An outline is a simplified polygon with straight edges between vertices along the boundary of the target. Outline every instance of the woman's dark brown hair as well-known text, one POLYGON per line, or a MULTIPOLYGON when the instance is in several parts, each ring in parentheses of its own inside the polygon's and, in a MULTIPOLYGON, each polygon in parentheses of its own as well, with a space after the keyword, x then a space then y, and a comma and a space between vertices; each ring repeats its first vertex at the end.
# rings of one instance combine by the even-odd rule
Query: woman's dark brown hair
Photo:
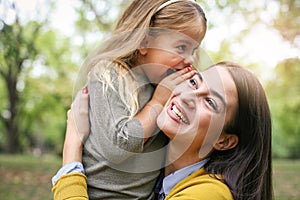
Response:
POLYGON ((225 151, 214 151, 209 162, 207 163, 206 168, 209 172, 221 174, 225 182, 230 188, 235 200, 271 200, 273 197, 272 183, 271 148, 271 119, 269 107, 264 90, 257 78, 250 72, 236 64, 228 62, 221 62, 217 66, 226 67, 235 82, 238 94, 238 109, 236 115, 231 123, 226 125, 224 131, 238 136, 239 142, 235 148, 225 151))

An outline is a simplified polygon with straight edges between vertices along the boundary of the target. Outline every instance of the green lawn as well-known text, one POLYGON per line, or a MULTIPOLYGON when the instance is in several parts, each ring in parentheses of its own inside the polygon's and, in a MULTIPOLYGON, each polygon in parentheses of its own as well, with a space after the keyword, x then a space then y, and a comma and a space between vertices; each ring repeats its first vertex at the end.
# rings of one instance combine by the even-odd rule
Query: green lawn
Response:
POLYGON ((14 156, 0 155, 0 199, 11 200, 49 200, 54 198, 51 191, 51 178, 56 172, 59 168, 61 164, 61 160, 57 158, 52 156, 36 157, 20 155, 14 156))
POLYGON ((300 200, 300 160, 274 160, 273 165, 273 182, 275 197, 276 200, 300 200))
MULTIPOLYGON (((61 159, 52 156, 36 157, 20 155, 14 156, 0 155, 0 173, 1 177, 0 182, 0 199, 11 200, 45 200, 52 199, 51 184, 51 178, 58 170, 61 164, 61 159)), ((300 160, 295 161, 289 160, 274 160, 274 184, 275 200, 300 200, 300 160)))

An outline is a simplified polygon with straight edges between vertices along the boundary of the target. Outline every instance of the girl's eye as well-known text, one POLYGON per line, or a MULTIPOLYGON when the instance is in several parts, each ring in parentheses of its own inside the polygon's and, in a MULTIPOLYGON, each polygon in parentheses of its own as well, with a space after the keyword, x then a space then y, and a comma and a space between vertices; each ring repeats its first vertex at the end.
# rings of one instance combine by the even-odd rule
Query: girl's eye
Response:
POLYGON ((192 79, 189 80, 189 82, 193 87, 197 88, 198 85, 196 80, 192 78, 192 79))
POLYGON ((212 99, 210 98, 206 98, 206 101, 211 108, 213 108, 214 111, 217 111, 218 109, 217 103, 212 99))
POLYGON ((182 53, 185 52, 187 48, 186 45, 180 45, 176 47, 178 48, 176 49, 180 49, 178 50, 182 53))

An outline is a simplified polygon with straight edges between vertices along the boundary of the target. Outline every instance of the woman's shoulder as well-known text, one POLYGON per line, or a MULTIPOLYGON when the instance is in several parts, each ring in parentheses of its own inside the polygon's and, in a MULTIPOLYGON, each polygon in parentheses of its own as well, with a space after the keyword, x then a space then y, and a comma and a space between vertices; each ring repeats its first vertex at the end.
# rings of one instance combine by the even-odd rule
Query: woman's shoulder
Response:
POLYGON ((231 200, 233 197, 229 188, 222 180, 219 175, 209 174, 211 173, 206 172, 203 167, 180 182, 173 188, 169 194, 167 199, 186 199, 184 198, 205 200, 212 199, 216 200, 221 199, 231 200))

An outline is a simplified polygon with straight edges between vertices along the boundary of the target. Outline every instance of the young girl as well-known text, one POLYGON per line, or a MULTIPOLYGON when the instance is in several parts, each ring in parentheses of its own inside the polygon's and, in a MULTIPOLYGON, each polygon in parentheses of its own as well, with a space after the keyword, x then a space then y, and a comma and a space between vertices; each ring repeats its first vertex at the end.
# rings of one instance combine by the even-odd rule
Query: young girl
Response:
MULTIPOLYGON (((89 81, 88 88, 90 96, 90 134, 86 141, 83 151, 83 164, 86 171, 89 195, 89 199, 152 199, 152 191, 164 162, 164 149, 167 139, 164 135, 156 132, 156 117, 163 107, 172 89, 183 81, 196 73, 190 69, 193 61, 193 54, 201 42, 206 32, 206 19, 202 9, 194 0, 133 0, 120 18, 112 35, 102 46, 89 57, 85 65, 85 71, 89 73, 89 81), (166 76, 173 71, 169 69, 173 69, 176 73, 166 76)), ((72 169, 78 166, 71 166, 72 169)))
MULTIPOLYGON (((271 147, 271 118, 268 104, 265 93, 257 78, 253 74, 233 63, 225 62, 217 64, 176 87, 157 120, 158 126, 170 139, 166 160, 168 164, 165 169, 165 176, 159 189, 159 199, 172 200, 198 199, 203 200, 222 200, 245 200, 272 200, 273 194, 272 188, 271 147)), ((60 178, 53 189, 55 200, 72 197, 79 199, 87 199, 85 176, 80 173, 70 173, 60 178)), ((82 142, 79 140, 72 113, 77 114, 78 105, 73 105, 69 114, 63 158, 64 164, 76 161, 81 161, 82 142)), ((87 110, 87 94, 83 94, 74 101, 83 106, 82 110, 87 110)), ((78 117, 84 121, 88 116, 83 113, 78 117)), ((85 135, 89 131, 85 127, 85 135)))

